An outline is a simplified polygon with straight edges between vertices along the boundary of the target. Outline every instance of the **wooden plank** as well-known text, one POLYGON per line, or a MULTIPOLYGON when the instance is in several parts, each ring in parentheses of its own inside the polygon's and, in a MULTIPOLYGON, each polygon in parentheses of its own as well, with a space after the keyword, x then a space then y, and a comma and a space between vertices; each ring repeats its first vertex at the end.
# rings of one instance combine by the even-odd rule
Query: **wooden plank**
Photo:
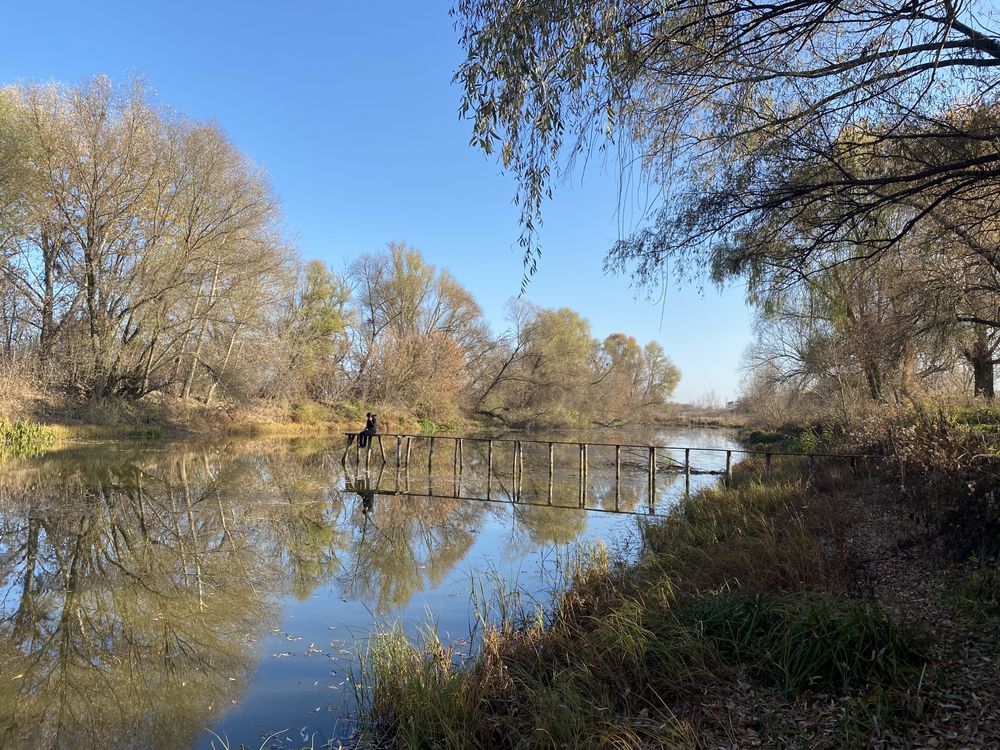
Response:
POLYGON ((649 447, 649 467, 648 471, 649 477, 650 503, 653 504, 655 500, 656 476, 656 447, 649 447))

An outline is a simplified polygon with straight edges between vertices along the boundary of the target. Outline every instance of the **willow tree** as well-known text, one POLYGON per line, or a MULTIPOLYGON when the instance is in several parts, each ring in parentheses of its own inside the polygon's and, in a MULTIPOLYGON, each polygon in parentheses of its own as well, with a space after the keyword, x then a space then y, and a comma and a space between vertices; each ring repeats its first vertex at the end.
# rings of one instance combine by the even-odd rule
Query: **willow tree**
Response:
POLYGON ((526 262, 530 273, 538 259, 537 229, 542 204, 558 174, 596 149, 617 148, 625 162, 640 164, 658 199, 641 214, 653 218, 612 247, 607 266, 631 271, 644 281, 655 281, 673 258, 672 269, 699 271, 712 267, 722 275, 745 272, 745 258, 768 262, 774 244, 748 245, 745 234, 766 221, 779 228, 786 222, 817 221, 817 229, 792 263, 811 260, 846 231, 863 226, 870 214, 889 206, 917 206, 894 235, 876 238, 866 255, 889 250, 945 200, 958 200, 1000 179, 999 129, 992 125, 975 135, 989 146, 980 154, 940 154, 941 158, 900 160, 859 167, 875 143, 888 152, 902 152, 914 129, 936 127, 954 104, 994 106, 1000 43, 988 9, 965 0, 914 0, 904 3, 862 0, 778 0, 766 4, 744 0, 578 0, 501 1, 457 0, 454 10, 467 56, 455 77, 465 89, 462 111, 473 120, 473 142, 488 153, 495 150, 518 179, 526 262), (816 205, 836 205, 836 211, 815 213, 816 205), (743 253, 735 262, 730 255, 734 245, 743 253))

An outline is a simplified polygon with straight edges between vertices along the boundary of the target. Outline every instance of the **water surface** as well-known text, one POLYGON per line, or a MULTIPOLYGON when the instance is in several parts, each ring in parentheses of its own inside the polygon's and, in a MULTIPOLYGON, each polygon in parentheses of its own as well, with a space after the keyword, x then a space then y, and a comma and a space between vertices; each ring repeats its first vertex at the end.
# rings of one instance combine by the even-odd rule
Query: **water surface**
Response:
MULTIPOLYGON (((726 452, 694 452, 690 480, 670 468, 684 451, 659 451, 655 491, 650 495, 647 452, 624 448, 620 483, 615 482, 614 447, 590 448, 584 493, 579 486, 579 451, 575 445, 556 445, 550 482, 547 445, 525 443, 521 479, 515 479, 511 443, 496 443, 489 478, 487 445, 465 440, 458 472, 451 440, 437 440, 432 471, 428 474, 426 440, 412 443, 409 469, 395 467, 395 442, 385 441, 387 460, 342 466, 340 441, 262 440, 222 443, 176 443, 143 448, 123 444, 74 449, 0 466, 0 747, 220 747, 219 736, 232 747, 257 747, 273 731, 269 747, 320 746, 351 735, 354 698, 348 676, 358 647, 377 624, 398 623, 411 630, 431 619, 461 650, 471 639, 471 582, 513 582, 543 602, 557 561, 575 541, 602 539, 612 546, 633 547, 638 518, 666 512, 683 494, 717 478, 697 471, 723 469, 726 452)), ((691 429, 657 433, 552 435, 557 440, 734 448, 731 432, 691 429)))

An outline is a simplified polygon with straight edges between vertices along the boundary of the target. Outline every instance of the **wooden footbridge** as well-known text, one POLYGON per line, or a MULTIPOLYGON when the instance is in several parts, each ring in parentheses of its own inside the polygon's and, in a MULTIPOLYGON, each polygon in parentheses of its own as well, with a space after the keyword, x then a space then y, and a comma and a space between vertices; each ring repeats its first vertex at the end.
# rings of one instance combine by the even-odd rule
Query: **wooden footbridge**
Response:
POLYGON ((811 470, 820 458, 847 462, 854 472, 866 456, 822 453, 808 454, 726 448, 548 440, 392 433, 373 435, 365 449, 358 445, 356 433, 345 433, 346 445, 340 462, 347 468, 354 448, 353 471, 366 473, 377 465, 380 473, 388 467, 395 466, 398 492, 400 472, 405 472, 408 479, 415 445, 423 460, 425 450, 427 475, 430 484, 433 478, 436 453, 439 464, 443 458, 451 463, 456 485, 461 483, 467 446, 485 460, 486 500, 492 499, 494 471, 504 463, 503 474, 510 478, 510 497, 515 500, 521 493, 525 448, 536 458, 546 462, 549 505, 552 501, 557 451, 561 461, 574 460, 578 481, 580 506, 585 507, 589 472, 595 463, 609 469, 614 466, 616 505, 619 496, 623 470, 643 472, 646 476, 650 502, 655 498, 658 474, 684 474, 685 489, 689 491, 691 476, 698 474, 724 476, 727 482, 732 478, 734 453, 740 457, 763 456, 765 474, 769 473, 774 456, 792 456, 807 461, 811 470), (712 467, 695 467, 691 454, 713 454, 712 467), (591 455, 592 449, 599 449, 600 457, 595 462, 591 455))

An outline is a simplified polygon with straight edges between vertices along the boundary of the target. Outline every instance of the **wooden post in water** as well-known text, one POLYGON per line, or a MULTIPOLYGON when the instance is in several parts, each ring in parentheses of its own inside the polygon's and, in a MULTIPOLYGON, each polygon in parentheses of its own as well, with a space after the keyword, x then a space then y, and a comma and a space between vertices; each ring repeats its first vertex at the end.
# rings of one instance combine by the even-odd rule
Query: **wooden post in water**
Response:
POLYGON ((548 447, 548 491, 547 500, 549 505, 551 505, 553 501, 553 490, 554 468, 554 446, 552 442, 549 442, 548 447))
POLYGON ((850 465, 852 476, 857 476, 857 456, 852 456, 850 460, 850 465))
POLYGON ((380 449, 380 455, 383 467, 386 463, 386 461, 382 437, 381 435, 375 435, 377 436, 380 449))
POLYGON ((517 446, 518 473, 517 476, 517 495, 519 499, 521 495, 523 474, 523 445, 521 441, 518 441, 517 446))
POLYGON ((770 474, 772 459, 772 453, 765 453, 765 476, 770 474))
POLYGON ((356 435, 352 433, 347 436, 347 442, 341 461, 342 465, 346 467, 346 463, 350 448, 354 442, 356 435))
POLYGON ((402 440, 401 436, 397 434, 396 436, 395 457, 395 490, 398 494, 400 490, 401 458, 401 448, 402 440))
POLYGON ((459 474, 461 475, 463 471, 464 467, 464 443, 462 438, 458 438, 458 464, 459 474))
POLYGON ((656 448, 651 446, 649 449, 649 467, 648 471, 649 477, 649 499, 650 507, 652 508, 655 502, 656 472, 656 448))
POLYGON ((493 466, 493 440, 489 438, 488 442, 487 465, 487 489, 486 491, 487 499, 491 499, 491 490, 493 466))
POLYGON ((460 440, 458 438, 454 438, 453 466, 453 473, 457 476, 459 469, 459 444, 460 440))
POLYGON ((367 444, 366 459, 365 467, 366 473, 369 471, 372 449, 372 443, 371 436, 369 436, 367 444))
POLYGON ((428 475, 430 476, 432 473, 432 463, 434 447, 435 439, 432 435, 429 440, 428 461, 428 475))
POLYGON ((615 449, 615 509, 616 511, 620 510, 621 484, 621 446, 616 444, 615 449))
POLYGON ((727 449, 726 456, 726 481, 727 485, 732 484, 732 451, 727 449))
POLYGON ((690 448, 685 448, 685 494, 690 496, 690 479, 691 473, 690 452, 690 448))
POLYGON ((517 472, 517 449, 518 441, 512 441, 512 461, 511 494, 512 501, 516 500, 517 472))
POLYGON ((407 475, 409 467, 412 443, 412 438, 409 436, 407 436, 406 443, 406 447, 405 464, 407 472, 407 475))

